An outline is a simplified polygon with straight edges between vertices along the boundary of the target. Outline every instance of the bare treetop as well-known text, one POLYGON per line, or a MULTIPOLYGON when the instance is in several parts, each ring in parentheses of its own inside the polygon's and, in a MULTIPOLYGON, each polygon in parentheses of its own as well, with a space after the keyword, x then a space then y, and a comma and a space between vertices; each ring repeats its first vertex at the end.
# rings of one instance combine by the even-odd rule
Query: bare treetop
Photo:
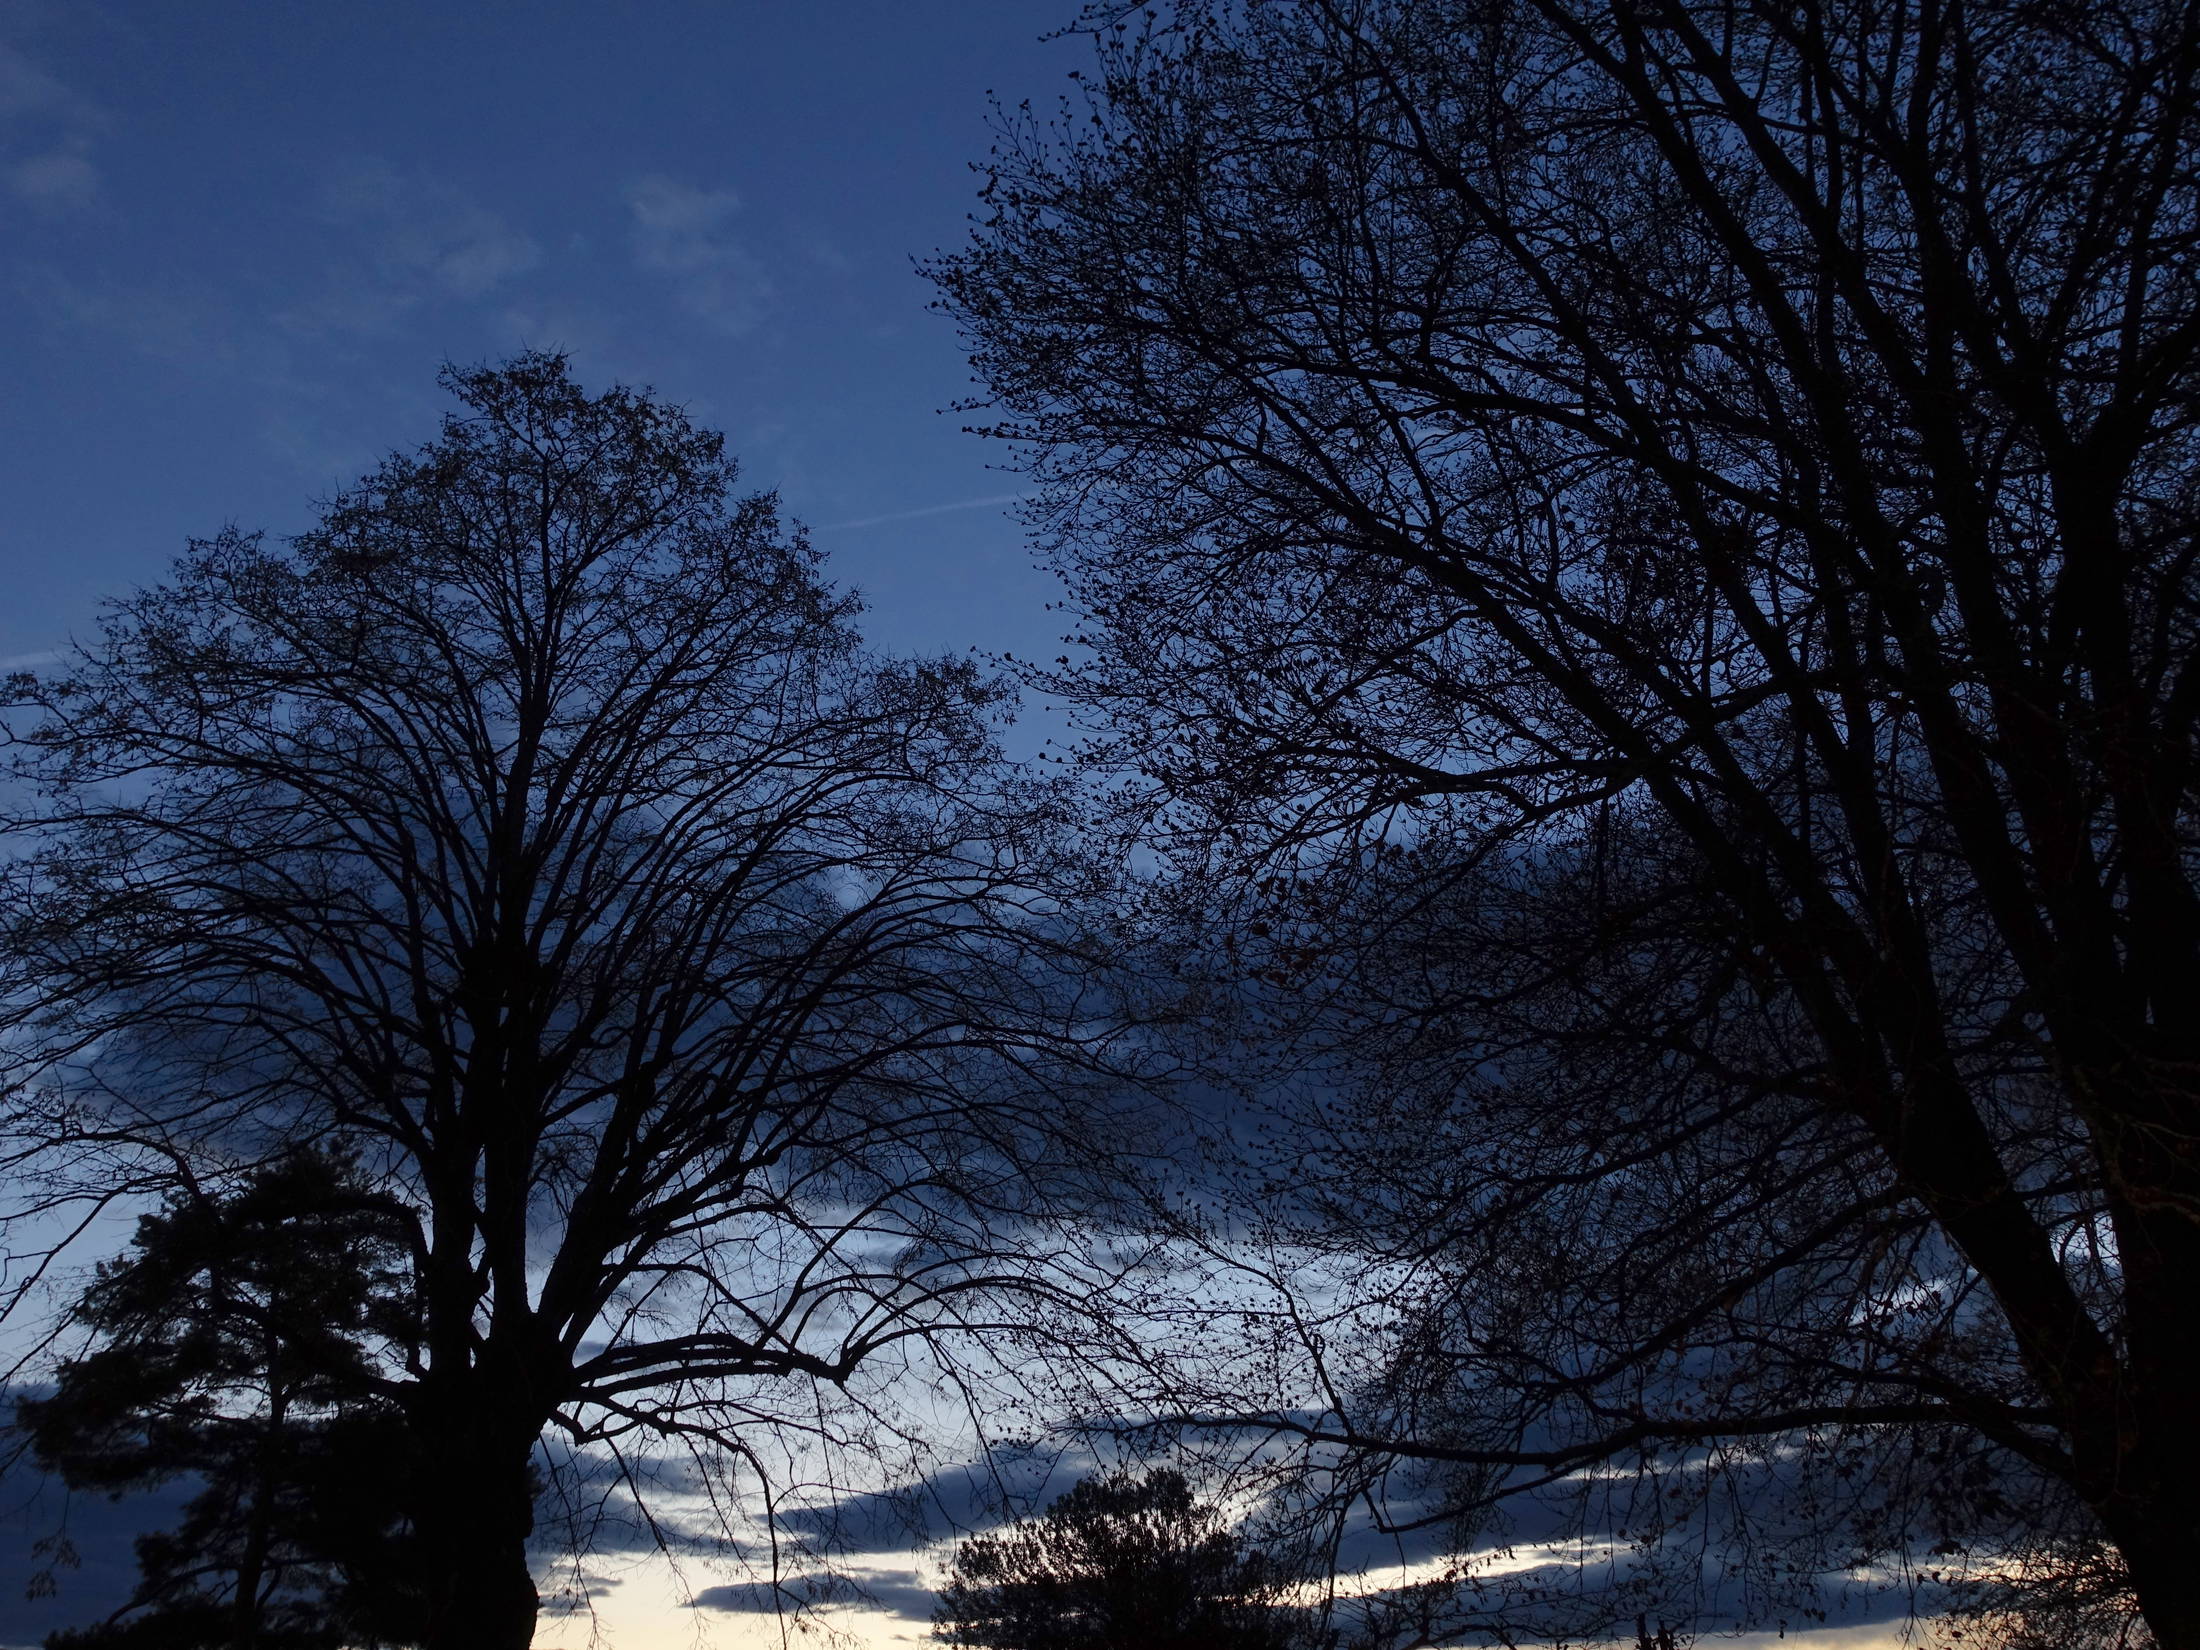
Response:
POLYGON ((1334 1186, 1329 1244, 1419 1265, 1426 1311, 1275 1331, 1332 1380, 1333 1416, 1216 1403, 1379 1456, 1453 1461, 1467 1505, 1656 1450, 1880 1436, 1978 1440, 2019 1482, 2061 1484, 2122 1553, 2161 1642, 2200 1643, 2187 1566, 2200 1447, 2193 1408, 2200 873, 2195 858, 2195 476, 2200 474, 2200 19, 2189 6, 1633 0, 1260 0, 1092 13, 1097 73, 1059 123, 1012 111, 988 165, 990 213, 935 274, 971 339, 997 434, 1021 444, 1089 652, 1047 684, 1088 713, 1095 764, 1123 776, 1190 873, 1185 905, 1214 975, 1258 978, 1287 1013, 1327 993, 1330 1051, 1387 1062, 1275 1171, 1294 1216, 1306 1181, 1334 1186))
POLYGON ((445 375, 466 409, 420 452, 392 457, 289 546, 233 531, 194 546, 169 583, 114 605, 99 639, 52 678, 17 678, 16 780, 41 797, 10 822, 25 850, 8 883, 10 1133, 50 1208, 82 1207, 179 1166, 210 1175, 294 1138, 344 1137, 411 1207, 424 1340, 386 1383, 421 1434, 435 1476, 414 1502, 428 1550, 446 1552, 434 1643, 526 1643, 535 1605, 521 1547, 532 1519, 529 1456, 544 1425, 602 1447, 638 1433, 755 1455, 783 1384, 822 1429, 819 1404, 882 1354, 957 1334, 972 1353, 1060 1282, 1050 1212, 1091 1136, 1074 1073, 1091 1064, 1095 1021, 1061 970, 1070 953, 1054 799, 1001 767, 990 732, 1005 691, 967 662, 878 660, 768 495, 738 497, 720 439, 642 392, 582 393, 552 356, 445 375))

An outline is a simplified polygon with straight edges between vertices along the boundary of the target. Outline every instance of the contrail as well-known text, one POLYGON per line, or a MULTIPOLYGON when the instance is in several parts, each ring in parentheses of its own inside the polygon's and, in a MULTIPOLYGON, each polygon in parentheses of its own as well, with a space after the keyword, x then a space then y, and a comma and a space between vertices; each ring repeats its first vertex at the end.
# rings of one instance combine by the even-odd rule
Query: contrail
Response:
POLYGON ((927 507, 820 525, 812 530, 829 531, 865 527, 948 513, 1018 502, 1036 495, 1025 493, 995 495, 927 507))

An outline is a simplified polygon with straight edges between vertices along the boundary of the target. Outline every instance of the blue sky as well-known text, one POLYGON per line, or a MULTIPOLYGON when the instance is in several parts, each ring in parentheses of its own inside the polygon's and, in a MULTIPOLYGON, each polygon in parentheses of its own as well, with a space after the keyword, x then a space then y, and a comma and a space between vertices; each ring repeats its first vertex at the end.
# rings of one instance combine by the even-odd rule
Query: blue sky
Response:
MULTIPOLYGON (((1041 38, 1073 17, 1078 0, 823 0, 801 7, 742 0, 526 0, 0 1, 0 662, 38 657, 90 622, 99 598, 156 578, 187 537, 233 522, 284 534, 385 450, 428 439, 443 408, 435 369, 541 346, 568 349, 583 383, 648 382, 728 434, 751 485, 778 488, 844 578, 870 594, 872 636, 893 649, 1043 651, 1060 625, 1001 500, 1020 485, 945 407, 970 387, 958 342, 910 260, 960 240, 987 142, 987 94, 1050 101, 1085 59, 1081 41, 1041 38)), ((91 1559, 64 1601, 33 1608, 20 1600, 29 1544, 51 1509, 0 1506, 0 1642, 27 1641, 127 1576, 127 1528, 171 1509, 81 1507, 73 1518, 91 1559)), ((696 1617, 645 1576, 608 1591, 614 1650, 691 1642, 696 1617)), ((879 1629, 919 1632, 923 1602, 889 1553, 877 1584, 910 1614, 879 1629)), ((712 1612, 727 1644, 774 1636, 737 1612, 712 1612)), ((581 1642, 587 1634, 558 1627, 543 1642, 581 1642)))
POLYGON ((1075 0, 825 0, 811 6, 630 0, 625 3, 209 0, 194 4, 0 1, 0 567, 0 661, 40 653, 87 623, 98 597, 156 577, 186 537, 232 522, 284 533, 383 451, 430 437, 441 408, 435 368, 541 346, 569 349, 583 383, 648 382, 727 434, 751 485, 777 487, 846 579, 870 594, 873 638, 894 649, 1035 649, 1054 639, 1048 595, 999 499, 1019 485, 945 407, 969 387, 958 342, 909 260, 961 239, 987 137, 988 92, 1052 100, 1083 58, 1082 41, 1041 38, 1075 14, 1075 0))
MULTIPOLYGON (((1020 486, 944 407, 969 389, 963 354, 910 260, 961 239, 987 141, 988 93, 1051 100, 1083 59, 1081 42, 1041 39, 1073 16, 1077 0, 829 0, 806 7, 756 3, 200 0, 196 4, 0 1, 0 661, 30 662, 91 622, 99 599, 158 577, 186 540, 233 522, 285 534, 384 451, 430 438, 444 406, 435 370, 538 346, 568 349, 583 383, 647 382, 729 436, 751 486, 778 488, 844 579, 867 591, 872 637, 895 650, 1037 650, 1059 627, 1002 499, 1020 486)), ((52 1513, 10 1503, 0 1541, 0 1641, 29 1640, 127 1576, 127 1529, 171 1507, 77 1508, 88 1568, 62 1578, 67 1599, 26 1605, 27 1545, 52 1513)), ((624 1605, 620 1650, 690 1638, 696 1617, 667 1601, 624 1605)))

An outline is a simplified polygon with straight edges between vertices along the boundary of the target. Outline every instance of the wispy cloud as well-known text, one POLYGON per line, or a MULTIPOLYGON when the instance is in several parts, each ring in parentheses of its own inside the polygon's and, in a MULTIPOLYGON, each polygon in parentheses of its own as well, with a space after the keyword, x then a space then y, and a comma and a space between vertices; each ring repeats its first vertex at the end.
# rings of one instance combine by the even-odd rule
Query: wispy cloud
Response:
POLYGON ((18 292, 54 323, 94 330, 121 340, 134 349, 157 359, 213 364, 233 362, 240 342, 234 317, 216 294, 200 286, 119 278, 102 273, 82 275, 62 265, 48 262, 27 266, 18 273, 18 292))
POLYGON ((77 209, 90 206, 98 198, 100 177, 87 152, 88 145, 69 145, 10 164, 7 169, 8 186, 20 198, 43 205, 77 209))
POLYGON ((773 294, 762 264, 728 233, 728 225, 740 208, 739 197, 731 191, 699 189, 658 174, 637 180, 626 189, 635 267, 667 282, 682 308, 730 336, 750 329, 760 319, 773 294))
POLYGON ((92 157, 93 139, 108 122, 103 111, 14 47, 0 41, 0 158, 0 187, 19 200, 47 210, 75 211, 92 207, 100 192, 100 173, 92 157))
POLYGON ((813 531, 830 531, 861 528, 955 512, 1013 504, 1035 496, 1028 492, 995 495, 819 525, 813 531))
POLYGON ((372 161, 348 166, 323 182, 319 215, 351 244, 322 292, 285 312, 282 319, 296 330, 381 331, 430 299, 476 300, 539 263, 542 251, 531 236, 446 182, 372 161))
POLYGON ((72 110, 81 100, 60 81, 12 46, 0 41, 0 117, 15 118, 28 115, 72 110))

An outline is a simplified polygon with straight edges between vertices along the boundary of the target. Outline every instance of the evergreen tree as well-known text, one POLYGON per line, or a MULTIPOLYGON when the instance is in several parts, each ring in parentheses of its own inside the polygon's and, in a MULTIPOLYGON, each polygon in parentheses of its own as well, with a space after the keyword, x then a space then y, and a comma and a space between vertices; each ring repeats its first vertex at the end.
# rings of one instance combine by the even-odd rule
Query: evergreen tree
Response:
POLYGON ((377 1357, 408 1350, 414 1338, 409 1268, 398 1211, 362 1188, 347 1162, 315 1152, 293 1150, 226 1196, 176 1196, 141 1221, 129 1252, 101 1267, 77 1312, 96 1339, 88 1352, 63 1364, 51 1396, 21 1401, 18 1415, 38 1460, 73 1487, 120 1497, 189 1475, 203 1484, 174 1528, 138 1539, 139 1584, 126 1604, 103 1624, 54 1635, 53 1650, 213 1647, 308 1650, 407 1640, 406 1537, 398 1510, 408 1474, 404 1429, 377 1357))
POLYGON ((1283 1578, 1264 1554, 1245 1552, 1217 1509, 1201 1505, 1182 1472, 1159 1469, 1140 1475, 1122 1473, 1082 1481, 1037 1517, 962 1543, 935 1612, 935 1637, 946 1644, 988 1650, 1276 1650, 1293 1639, 1298 1615, 1277 1601, 1283 1578))

